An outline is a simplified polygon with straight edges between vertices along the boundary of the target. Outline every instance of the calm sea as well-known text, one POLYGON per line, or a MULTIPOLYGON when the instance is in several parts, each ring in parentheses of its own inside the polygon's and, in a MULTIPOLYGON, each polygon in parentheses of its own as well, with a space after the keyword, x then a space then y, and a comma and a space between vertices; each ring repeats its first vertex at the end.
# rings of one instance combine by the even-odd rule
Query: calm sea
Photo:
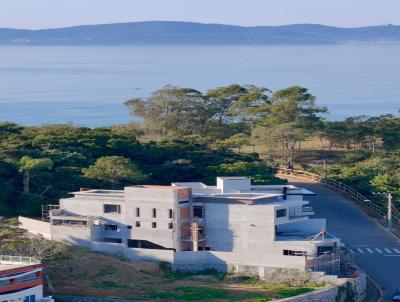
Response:
POLYGON ((60 46, 0 46, 0 121, 11 121, 27 125, 39 125, 45 123, 64 123, 71 122, 78 125, 99 126, 128 122, 131 118, 123 104, 126 99, 148 96, 150 92, 167 84, 195 88, 202 91, 219 86, 233 83, 262 85, 274 90, 293 85, 299 85, 309 88, 318 99, 318 103, 328 107, 330 111, 329 119, 339 119, 354 115, 376 115, 386 113, 397 113, 400 106, 400 45, 348 45, 344 46, 265 46, 161 47, 115 46, 110 47, 92 46, 87 47, 77 46, 68 47, 60 46))

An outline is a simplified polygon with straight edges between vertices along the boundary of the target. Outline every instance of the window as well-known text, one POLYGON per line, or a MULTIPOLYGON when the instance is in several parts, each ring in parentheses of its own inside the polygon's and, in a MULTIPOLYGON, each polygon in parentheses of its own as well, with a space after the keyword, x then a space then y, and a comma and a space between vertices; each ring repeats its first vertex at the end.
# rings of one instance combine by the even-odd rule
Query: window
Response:
POLYGON ((120 214, 121 212, 121 207, 120 205, 108 204, 104 204, 104 213, 116 214, 120 214))
POLYGON ((152 210, 152 217, 155 218, 156 218, 157 214, 157 211, 154 207, 152 210))
POLYGON ((122 239, 118 238, 104 238, 104 242, 111 243, 122 243, 122 239))
POLYGON ((141 224, 140 225, 140 221, 136 221, 135 226, 136 228, 140 228, 141 224))
POLYGON ((127 229, 132 229, 132 226, 131 225, 127 225, 127 229))
POLYGON ((137 207, 136 210, 136 217, 140 217, 140 208, 137 207))
POLYGON ((157 223, 156 222, 152 222, 152 228, 156 228, 157 227, 157 223))
MULTIPOLYGON (((26 302, 35 302, 36 300, 36 296, 34 295, 30 295, 32 296, 26 296, 23 301, 26 302)), ((4 301, 2 302, 6 302, 8 301, 4 301)))
POLYGON ((104 227, 106 231, 117 231, 118 229, 118 225, 116 225, 106 224, 105 227, 104 227))
POLYGON ((193 209, 193 217, 202 218, 203 218, 203 207, 201 206, 194 206, 193 209))
POLYGON ((297 251, 287 250, 283 250, 283 255, 288 256, 306 256, 307 254, 307 252, 305 251, 297 251))
POLYGON ((171 219, 173 218, 173 210, 171 209, 169 209, 168 217, 171 219))
POLYGON ((280 209, 276 211, 276 216, 277 218, 286 217, 287 215, 287 210, 285 209, 280 209))
POLYGON ((169 229, 173 229, 173 223, 169 223, 168 226, 169 229))

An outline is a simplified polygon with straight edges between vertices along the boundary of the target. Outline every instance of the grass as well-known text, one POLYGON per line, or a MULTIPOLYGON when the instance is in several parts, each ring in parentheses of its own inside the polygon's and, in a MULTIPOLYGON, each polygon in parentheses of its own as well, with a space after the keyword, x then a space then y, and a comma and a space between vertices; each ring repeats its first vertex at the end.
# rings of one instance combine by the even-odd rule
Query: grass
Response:
POLYGON ((96 297, 128 299, 146 301, 166 301, 170 302, 191 301, 213 301, 226 302, 230 301, 249 302, 264 302, 297 295, 311 291, 323 285, 313 284, 304 284, 300 287, 291 287, 282 284, 275 285, 264 282, 255 277, 235 275, 227 275, 214 270, 206 270, 198 274, 189 274, 177 272, 172 272, 167 264, 160 264, 145 262, 133 262, 127 261, 120 257, 98 253, 93 253, 87 250, 70 247, 66 249, 65 254, 44 263, 46 272, 49 276, 58 294, 63 295, 90 296, 96 297))
POLYGON ((169 291, 159 292, 152 291, 149 295, 150 298, 155 298, 160 300, 170 301, 174 300, 181 301, 235 301, 262 302, 271 301, 271 299, 267 297, 265 293, 258 291, 239 291, 235 292, 224 289, 205 287, 193 287, 187 286, 185 287, 178 287, 174 289, 169 291))

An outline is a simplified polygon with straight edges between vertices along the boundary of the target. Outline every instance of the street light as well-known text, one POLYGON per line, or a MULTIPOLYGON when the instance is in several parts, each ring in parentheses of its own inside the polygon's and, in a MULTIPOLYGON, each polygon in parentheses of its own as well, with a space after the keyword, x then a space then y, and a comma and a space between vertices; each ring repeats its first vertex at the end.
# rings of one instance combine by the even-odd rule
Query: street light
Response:
POLYGON ((388 229, 391 230, 392 228, 392 221, 393 217, 392 206, 392 194, 390 193, 375 193, 375 192, 372 194, 376 195, 385 196, 387 198, 388 202, 387 215, 388 225, 388 229))

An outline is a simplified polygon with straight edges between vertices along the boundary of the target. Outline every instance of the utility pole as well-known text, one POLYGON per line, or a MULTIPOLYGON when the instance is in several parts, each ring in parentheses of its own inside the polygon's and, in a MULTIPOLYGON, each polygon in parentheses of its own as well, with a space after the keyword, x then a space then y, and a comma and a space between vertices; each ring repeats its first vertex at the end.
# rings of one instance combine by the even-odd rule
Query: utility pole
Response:
POLYGON ((391 230, 392 226, 392 215, 393 217, 392 210, 392 195, 390 192, 387 196, 388 200, 388 210, 387 214, 388 220, 388 229, 391 230))

